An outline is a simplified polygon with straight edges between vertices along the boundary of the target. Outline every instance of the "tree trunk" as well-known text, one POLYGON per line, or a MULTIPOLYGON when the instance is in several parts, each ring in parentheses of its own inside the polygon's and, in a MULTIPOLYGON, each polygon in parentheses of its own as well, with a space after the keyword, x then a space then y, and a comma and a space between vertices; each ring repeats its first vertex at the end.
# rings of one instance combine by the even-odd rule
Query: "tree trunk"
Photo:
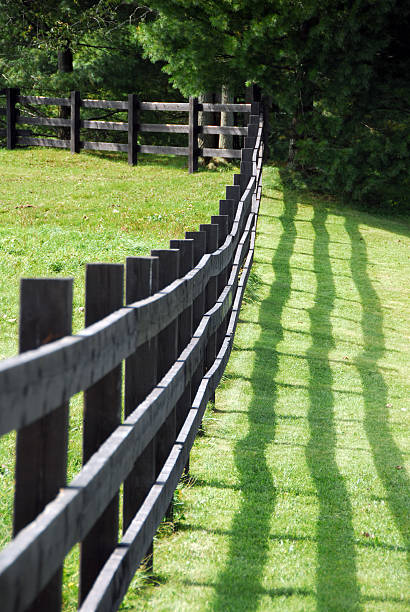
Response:
MULTIPOLYGON (((218 139, 217 135, 211 134, 202 134, 200 133, 198 138, 199 148, 218 148, 218 139)), ((198 114, 198 123, 200 126, 211 125, 217 125, 216 113, 212 112, 206 112, 200 111, 198 114)), ((199 103, 217 103, 216 95, 211 92, 207 92, 198 97, 199 103)), ((203 158, 205 164, 209 163, 211 159, 210 157, 203 158)))
MULTIPOLYGON (((73 55, 71 49, 67 47, 58 51, 58 70, 63 73, 69 73, 73 72, 73 55)), ((70 139, 70 127, 62 127, 57 130, 59 138, 64 139, 70 139)), ((70 119, 70 106, 61 106, 59 109, 59 118, 70 119)))
MULTIPOLYGON (((231 135, 219 134, 219 148, 226 149, 233 149, 233 136, 231 135)), ((223 85, 221 91, 221 104, 229 104, 233 103, 234 99, 233 95, 226 85, 223 85)), ((220 125, 223 126, 234 126, 234 116, 233 112, 221 112, 220 125)))

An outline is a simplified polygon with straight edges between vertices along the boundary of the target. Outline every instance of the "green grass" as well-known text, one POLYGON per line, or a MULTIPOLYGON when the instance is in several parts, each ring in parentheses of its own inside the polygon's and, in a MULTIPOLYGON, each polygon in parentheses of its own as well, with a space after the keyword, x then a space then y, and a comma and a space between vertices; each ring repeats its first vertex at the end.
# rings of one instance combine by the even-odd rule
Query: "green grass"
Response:
POLYGON ((276 170, 266 167, 255 262, 230 363, 216 397, 216 409, 206 416, 204 437, 198 438, 191 457, 191 482, 179 491, 185 513, 172 534, 157 541, 154 552, 155 576, 151 580, 142 573, 136 576, 122 608, 130 610, 297 611, 402 611, 410 609, 408 574, 409 546, 409 307, 409 256, 410 236, 408 218, 391 219, 339 206, 334 201, 282 189, 276 170))
POLYGON ((183 238, 185 230, 198 230, 199 223, 209 223, 211 214, 218 214, 219 199, 225 197, 224 186, 232 182, 233 165, 222 166, 217 172, 203 171, 193 175, 188 175, 186 158, 141 155, 137 167, 128 167, 124 154, 83 154, 72 156, 69 152, 43 148, 8 151, 0 148, 0 360, 17 352, 19 277, 46 276, 74 276, 74 330, 83 328, 84 282, 85 264, 89 262, 124 262, 126 256, 149 254, 151 248, 167 248, 170 239, 183 238))
MULTIPOLYGON (((67 276, 74 277, 73 331, 84 328, 84 290, 85 264, 89 262, 125 262, 126 256, 149 255, 151 248, 168 248, 170 239, 184 237, 184 231, 199 230, 199 223, 209 223, 212 214, 218 214, 219 199, 225 197, 225 185, 232 183, 232 175, 237 167, 233 164, 222 166, 213 172, 208 170, 189 176, 186 158, 141 155, 137 167, 128 167, 125 155, 84 153, 74 156, 65 151, 42 148, 8 151, 0 148, 0 360, 16 354, 18 349, 19 282, 21 277, 67 276)), ((14 483, 15 434, 12 433, 0 439, 0 549, 11 538, 14 483)), ((82 407, 81 394, 71 401, 68 464, 68 482, 81 468, 82 446, 82 407)), ((64 594, 66 609, 75 609, 77 596, 78 552, 77 546, 69 556, 65 565, 66 576, 64 594)))
MULTIPOLYGON (((331 200, 284 189, 274 168, 266 168, 255 259, 231 359, 216 397, 216 408, 207 412, 204 421, 205 434, 196 441, 191 460, 191 478, 177 489, 178 513, 175 523, 163 525, 155 541, 153 578, 138 572, 123 604, 124 610, 248 612, 269 610, 334 612, 347 611, 408 611, 409 509, 408 451, 409 415, 409 218, 389 218, 344 207, 331 200)), ((73 174, 77 164, 90 164, 107 178, 116 172, 157 176, 161 172, 169 183, 175 177, 170 202, 179 188, 195 201, 204 185, 215 208, 224 184, 231 182, 231 174, 202 173, 190 178, 173 160, 168 168, 148 159, 145 165, 131 170, 112 159, 61 154, 73 174)), ((155 221, 148 230, 122 232, 113 213, 108 195, 103 207, 106 231, 112 229, 112 244, 101 259, 117 261, 129 252, 117 241, 125 234, 138 247, 157 226, 155 221)), ((65 610, 75 610, 78 554, 75 549, 65 565, 65 610)), ((12 483, 7 455, 12 453, 12 442, 2 455, 2 500, 11 496, 12 483)), ((127 188, 119 179, 107 179, 112 195, 120 191, 128 203, 127 188)), ((69 468, 75 473, 79 436, 73 433, 69 468)), ((170 238, 168 221, 157 232, 155 245, 170 238)), ((181 229, 196 229, 199 221, 184 217, 181 229)), ((71 428, 81 430, 81 411, 76 409, 71 428)), ((22 210, 30 215, 31 209, 12 209, 8 214, 10 224, 22 210)), ((97 221, 89 239, 97 238, 97 256, 105 241, 98 242, 97 221)), ((54 194, 64 187, 68 179, 62 178, 54 194)), ((15 181, 22 161, 16 158, 15 181)), ((171 207, 161 196, 166 212, 171 207)), ((83 227, 79 212, 79 235, 83 227)), ((70 201, 76 202, 74 187, 70 201)))

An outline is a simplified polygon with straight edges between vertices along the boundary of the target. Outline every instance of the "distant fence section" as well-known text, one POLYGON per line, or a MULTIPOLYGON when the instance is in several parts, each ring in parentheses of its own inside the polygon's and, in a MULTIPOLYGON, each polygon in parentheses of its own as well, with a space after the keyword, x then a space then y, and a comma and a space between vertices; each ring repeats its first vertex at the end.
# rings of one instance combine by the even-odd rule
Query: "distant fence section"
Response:
MULTIPOLYGON (((152 568, 153 539, 161 519, 172 514, 172 500, 206 408, 222 376, 231 351, 241 303, 252 263, 261 190, 263 143, 263 120, 254 102, 241 155, 240 173, 234 175, 234 184, 226 187, 226 199, 220 200, 219 213, 181 240, 171 240, 169 249, 152 250, 150 257, 127 257, 125 269, 122 264, 88 264, 86 268, 85 329, 72 336, 72 279, 21 279, 20 355, 0 362, 0 435, 17 430, 13 538, 0 554, 1 612, 61 611, 62 565, 73 546, 80 542, 79 609, 83 612, 117 610, 140 563, 149 556, 152 568), (84 390, 83 437, 83 467, 76 477, 67 485, 67 447, 70 397, 84 390), (119 492, 123 484, 123 504, 119 504, 119 492), (122 536, 118 534, 122 511, 122 536)), ((197 103, 190 101, 191 113, 197 103)))
POLYGON ((190 98, 188 102, 177 103, 161 102, 142 102, 133 94, 129 94, 127 101, 97 100, 82 99, 78 91, 71 92, 70 98, 63 98, 36 96, 22 96, 16 88, 5 89, 6 103, 5 108, 0 108, 0 118, 5 116, 7 148, 12 149, 18 146, 44 146, 70 149, 72 153, 79 153, 81 149, 104 151, 119 151, 128 153, 128 160, 131 165, 137 164, 138 153, 157 154, 167 154, 187 156, 189 171, 194 173, 197 169, 199 156, 241 159, 241 149, 199 148, 199 138, 200 134, 247 136, 247 126, 231 126, 199 125, 198 118, 201 111, 214 113, 229 112, 249 115, 253 112, 251 103, 235 104, 221 104, 199 103, 197 98, 190 98), (171 133, 187 135, 187 146, 165 146, 138 144, 138 133, 171 133), (181 124, 149 123, 140 123, 140 114, 144 111, 164 112, 169 111, 188 114, 188 123, 181 124), (126 132, 128 136, 128 143, 81 140, 81 133, 83 129, 92 130, 103 130, 107 132, 126 132), (112 121, 90 120, 81 117, 81 109, 89 108, 115 110, 127 113, 127 121, 112 121), (31 135, 26 126, 42 126, 57 128, 64 133, 64 138, 44 138, 31 135), (48 108, 55 106, 65 109, 66 118, 54 116, 34 116, 28 112, 31 107, 40 105, 48 108))

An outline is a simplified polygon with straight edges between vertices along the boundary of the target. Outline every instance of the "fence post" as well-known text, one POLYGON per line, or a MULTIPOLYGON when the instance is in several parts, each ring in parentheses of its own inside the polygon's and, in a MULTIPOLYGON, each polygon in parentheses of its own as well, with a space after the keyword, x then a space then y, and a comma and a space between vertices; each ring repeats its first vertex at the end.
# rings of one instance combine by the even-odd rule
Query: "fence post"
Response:
MULTIPOLYGON (((68 429, 68 403, 56 409, 49 415, 19 430, 17 436, 13 530, 14 536, 37 516, 66 483, 66 472, 68 429)), ((72 314, 72 279, 21 279, 19 346, 20 353, 71 334, 72 314)), ((61 609, 62 570, 60 568, 29 608, 30 612, 40 612, 44 610, 54 612, 61 609)))
POLYGON ((72 91, 70 98, 71 113, 70 122, 70 149, 72 154, 80 152, 80 116, 81 100, 79 91, 72 91))
MULTIPOLYGON (((125 384, 124 413, 125 419, 140 404, 156 385, 157 381, 157 339, 155 338, 141 345, 126 361, 125 368, 125 384)), ((155 443, 153 439, 138 458, 133 469, 124 483, 123 522, 123 532, 125 532, 139 509, 155 480, 156 475, 155 462, 155 443)), ((156 293, 158 289, 158 257, 127 257, 126 262, 126 301, 127 305, 156 293)), ((152 542, 146 553, 149 560, 147 569, 153 569, 153 547, 152 542)))
MULTIPOLYGON (((217 224, 219 229, 218 234, 218 248, 222 246, 227 238, 229 218, 227 215, 215 215, 211 217, 211 224, 217 224)), ((218 299, 227 284, 228 277, 227 270, 226 268, 217 276, 217 295, 218 299)), ((226 330, 222 324, 217 328, 216 339, 216 353, 217 355, 222 345, 226 330)))
MULTIPOLYGON (((160 381, 172 365, 176 360, 178 355, 178 317, 163 330, 158 334, 158 380, 160 381)), ((176 407, 174 407, 157 434, 156 439, 156 477, 160 473, 167 458, 176 439, 176 407)), ((159 290, 163 289, 179 277, 179 251, 176 249, 151 250, 151 255, 159 257, 159 290)))
MULTIPOLYGON (((190 305, 179 315, 178 330, 178 354, 179 356, 192 339, 193 329, 193 304, 190 305)), ((179 276, 183 277, 193 268, 194 246, 194 241, 191 239, 183 240, 170 240, 170 248, 179 249, 180 253, 180 267, 179 276)), ((189 381, 183 394, 177 404, 176 425, 177 434, 178 434, 185 420, 191 406, 191 381, 189 381)))
POLYGON ((131 165, 137 165, 137 158, 138 144, 137 140, 139 124, 139 102, 136 94, 129 94, 128 97, 128 163, 131 165))
POLYGON ((14 149, 16 145, 17 141, 17 133, 16 128, 17 112, 16 105, 19 94, 19 88, 7 88, 6 93, 6 112, 7 130, 6 128, 7 136, 7 149, 14 149))
MULTIPOLYGON (((84 393, 83 462, 85 464, 120 423, 121 407, 122 368, 120 364, 84 393)), ((81 546, 80 573, 80 603, 84 600, 102 567, 116 545, 118 540, 118 495, 116 495, 84 539, 81 546)), ((110 264, 96 263, 86 265, 85 326, 93 324, 123 306, 124 265, 120 264, 110 264)))
MULTIPOLYGON (((194 266, 196 266, 206 251, 206 233, 202 231, 189 231, 185 233, 185 237, 194 240, 194 266)), ((193 307, 193 332, 195 332, 205 312, 205 290, 198 295, 198 297, 194 300, 193 307)), ((204 362, 201 362, 191 379, 191 402, 194 400, 197 391, 204 374, 204 362)))
MULTIPOLYGON (((206 234, 206 253, 212 253, 218 249, 219 233, 219 228, 217 224, 200 224, 200 231, 204 231, 206 234)), ((208 312, 216 303, 218 295, 217 294, 217 277, 215 276, 209 279, 206 289, 205 296, 205 312, 208 312)), ((206 348, 204 368, 206 373, 214 362, 216 357, 216 333, 213 333, 209 338, 206 348)), ((211 401, 215 402, 215 395, 213 392, 211 399, 211 401)))
POLYGON ((194 97, 190 97, 189 100, 189 159, 188 161, 189 173, 197 172, 198 168, 198 103, 198 99, 194 97))

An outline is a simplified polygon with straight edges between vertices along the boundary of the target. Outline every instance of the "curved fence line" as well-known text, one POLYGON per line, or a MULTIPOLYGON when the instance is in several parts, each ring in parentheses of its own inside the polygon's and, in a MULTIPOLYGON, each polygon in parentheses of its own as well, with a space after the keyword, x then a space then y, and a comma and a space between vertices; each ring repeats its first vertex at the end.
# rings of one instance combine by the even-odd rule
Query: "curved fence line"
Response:
MULTIPOLYGON (((260 198, 263 146, 261 116, 253 114, 242 154, 241 173, 235 176, 235 184, 226 188, 227 199, 220 202, 220 216, 184 241, 175 241, 181 248, 153 252, 154 258, 131 258, 149 271, 150 295, 119 308, 75 335, 65 337, 0 363, 0 435, 13 429, 25 435, 42 423, 45 431, 51 419, 68 409, 68 401, 77 392, 85 390, 86 413, 96 409, 92 402, 93 392, 98 402, 121 403, 121 362, 126 359, 125 401, 126 411, 123 423, 114 420, 106 434, 98 441, 84 443, 89 456, 80 472, 69 485, 57 481, 56 493, 44 498, 43 507, 16 530, 14 539, 0 554, 0 588, 3 611, 24 611, 35 601, 48 611, 61 610, 61 565, 73 545, 82 541, 80 589, 80 610, 110 610, 118 608, 135 571, 150 549, 158 525, 169 509, 173 493, 184 469, 207 403, 211 399, 223 373, 231 350, 240 307, 252 263, 260 198), (128 507, 129 518, 124 519, 124 536, 118 544, 118 501, 118 491, 124 482, 124 507, 128 507), (148 360, 156 363, 149 382, 138 380, 137 362, 142 373, 148 360), (178 279, 178 265, 185 249, 191 254, 184 275, 178 279), (99 541, 112 538, 101 554, 97 554, 99 541), (139 383, 144 390, 138 393, 133 389, 139 383), (178 263, 173 272, 170 265, 174 261, 178 263), (135 503, 136 491, 141 501, 135 503)), ((123 272, 122 266, 116 265, 112 271, 120 278, 123 272)), ((64 460, 64 449, 58 449, 50 442, 57 455, 64 460)), ((24 460, 24 443, 16 447, 24 460)), ((15 501, 15 513, 21 512, 15 501)))

